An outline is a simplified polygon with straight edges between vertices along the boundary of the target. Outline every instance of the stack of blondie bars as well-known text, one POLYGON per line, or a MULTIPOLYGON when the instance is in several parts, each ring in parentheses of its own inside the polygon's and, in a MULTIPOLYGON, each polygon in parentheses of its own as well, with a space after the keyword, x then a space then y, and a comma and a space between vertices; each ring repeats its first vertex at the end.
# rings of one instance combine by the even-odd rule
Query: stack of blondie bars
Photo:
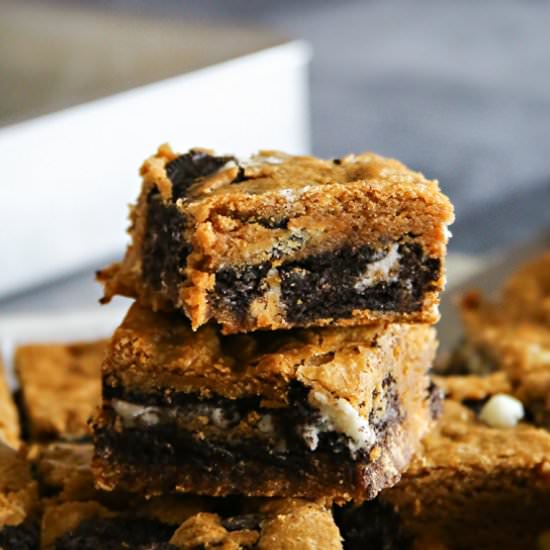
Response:
POLYGON ((98 273, 105 286, 105 302, 117 293, 137 299, 111 340, 103 366, 103 404, 95 423, 95 472, 97 485, 106 490, 121 489, 149 496, 177 492, 216 496, 233 495, 318 499, 340 503, 370 499, 398 480, 439 408, 437 391, 428 376, 437 344, 432 324, 438 319, 438 300, 445 281, 444 263, 452 206, 436 184, 399 163, 369 153, 330 161, 265 151, 245 161, 196 148, 181 155, 164 146, 142 166, 143 185, 137 205, 132 209, 131 243, 123 261, 98 273))
MULTIPOLYGON (((105 286, 105 302, 118 293, 136 299, 110 341, 19 347, 15 357, 22 429, 7 391, 4 401, 8 414, 0 419, 0 438, 17 448, 22 432, 25 452, 0 447, 0 548, 71 550, 85 548, 150 550, 225 549, 339 549, 372 542, 381 499, 399 481, 441 409, 440 394, 429 375, 437 343, 433 324, 438 318, 437 303, 445 281, 444 262, 452 207, 437 185, 395 161, 368 154, 327 161, 266 151, 246 161, 197 149, 179 156, 164 145, 142 168, 143 190, 132 212, 131 243, 123 261, 98 273, 105 286), (355 528, 366 517, 370 533, 355 528)), ((371 547, 388 548, 389 536, 371 547)))

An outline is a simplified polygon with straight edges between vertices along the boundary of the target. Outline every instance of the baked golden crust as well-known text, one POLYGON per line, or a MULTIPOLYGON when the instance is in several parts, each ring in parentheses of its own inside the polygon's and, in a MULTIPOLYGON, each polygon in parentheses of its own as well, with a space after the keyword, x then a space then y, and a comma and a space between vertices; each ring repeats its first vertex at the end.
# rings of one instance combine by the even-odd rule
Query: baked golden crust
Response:
POLYGON ((5 375, 5 369, 0 356, 0 440, 14 448, 18 448, 20 444, 20 430, 18 413, 9 388, 5 375))
POLYGON ((94 342, 79 342, 68 344, 37 344, 21 346, 15 352, 15 366, 22 392, 22 403, 31 438, 38 440, 55 439, 74 439, 90 435, 88 420, 94 408, 100 404, 101 394, 100 368, 107 341, 102 340, 94 342))
POLYGON ((208 325, 194 332, 181 316, 152 311, 137 304, 132 305, 126 317, 111 339, 103 366, 104 383, 139 388, 146 391, 162 387, 184 392, 196 392, 207 397, 214 394, 233 399, 250 396, 259 396, 273 407, 286 405, 289 381, 297 380, 310 387, 331 392, 366 410, 370 409, 373 383, 379 383, 390 370, 396 378, 403 374, 405 365, 424 376, 429 368, 436 349, 435 331, 431 327, 423 325, 395 325, 346 328, 330 328, 256 333, 247 335, 223 336, 215 327, 208 325))
MULTIPOLYGON (((196 149, 185 155, 177 155, 168 146, 164 146, 142 166, 143 186, 139 201, 132 211, 130 231, 132 242, 122 263, 100 272, 99 279, 105 284, 105 300, 116 294, 129 295, 156 309, 175 308, 184 310, 195 329, 211 319, 222 324, 226 333, 305 326, 320 326, 336 323, 343 326, 386 321, 435 322, 438 317, 438 296, 444 285, 444 258, 448 236, 446 226, 453 221, 452 206, 434 181, 430 181, 394 160, 367 153, 330 161, 309 157, 295 157, 276 152, 262 152, 245 163, 231 157, 215 157, 196 149), (355 289, 346 289, 353 296, 347 308, 332 311, 317 304, 304 312, 292 290, 294 279, 304 275, 295 262, 306 262, 314 275, 330 273, 337 277, 329 267, 310 267, 319 259, 331 254, 350 255, 346 265, 357 263, 357 253, 366 254, 364 272, 356 273, 355 289), (368 271, 369 262, 377 267, 381 257, 394 258, 397 271, 405 253, 391 249, 392 243, 407 247, 414 244, 427 264, 418 270, 431 271, 420 290, 421 300, 401 307, 360 299, 365 289, 395 276, 395 272, 382 274, 368 271), (227 276, 229 268, 241 281, 243 270, 260 270, 257 284, 245 303, 236 308, 232 300, 224 300, 219 286, 227 276), (184 158, 196 158, 205 165, 209 175, 205 176, 189 161, 187 179, 178 172, 178 163, 184 158), (151 237, 157 241, 152 247, 155 265, 146 257, 151 248, 151 237), (184 259, 175 268, 176 255, 184 259), (159 195, 158 205, 150 197, 159 195)), ((310 295, 300 291, 303 300, 310 295)))

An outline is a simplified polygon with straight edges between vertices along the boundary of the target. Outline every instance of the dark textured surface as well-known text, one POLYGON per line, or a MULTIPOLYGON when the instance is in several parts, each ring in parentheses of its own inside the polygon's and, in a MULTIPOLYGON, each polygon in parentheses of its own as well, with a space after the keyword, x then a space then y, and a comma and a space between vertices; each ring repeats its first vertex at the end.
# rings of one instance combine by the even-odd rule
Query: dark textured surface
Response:
POLYGON ((38 550, 39 546, 39 526, 33 522, 28 521, 16 526, 6 526, 0 527, 0 548, 3 550, 38 550))
POLYGON ((213 298, 216 308, 221 308, 227 311, 240 322, 244 321, 246 317, 250 303, 264 292, 263 280, 264 280, 271 267, 271 262, 264 262, 257 265, 246 266, 241 268, 223 268, 216 273, 216 280, 213 298))
MULTIPOLYGON (((345 247, 336 251, 308 257, 302 260, 285 262, 277 267, 281 280, 281 297, 286 310, 286 320, 290 323, 306 324, 321 318, 350 318, 354 309, 368 309, 376 311, 402 312, 406 313, 420 310, 425 293, 431 290, 434 281, 439 277, 440 263, 438 259, 425 257, 420 246, 414 243, 399 245, 400 267, 397 281, 378 283, 359 292, 354 288, 358 278, 367 269, 369 264, 380 259, 380 253, 367 245, 354 249, 345 247)), ((216 273, 216 283, 212 298, 217 308, 227 312, 240 322, 245 321, 250 304, 267 290, 264 280, 271 268, 271 261, 240 268, 224 268, 216 273)))
POLYGON ((390 282, 381 282, 358 292, 354 287, 358 277, 367 269, 370 263, 379 259, 375 250, 367 246, 356 249, 346 248, 294 262, 287 262, 278 268, 281 278, 281 295, 286 307, 287 320, 292 323, 305 323, 321 318, 343 318, 350 317, 354 309, 368 309, 376 311, 405 312, 404 313, 421 310, 424 294, 431 289, 433 283, 439 276, 440 264, 439 260, 425 257, 420 246, 413 244, 404 244, 399 246, 400 260, 400 268, 397 280, 390 282))
POLYGON ((388 504, 375 499, 360 506, 348 505, 342 508, 335 508, 334 512, 335 520, 342 534, 344 550, 403 550, 410 547, 409 541, 403 536, 400 526, 399 517, 388 504))
MULTIPOLYGON (((207 439, 199 441, 186 432, 158 428, 147 430, 126 429, 118 433, 111 431, 102 431, 97 434, 96 454, 103 463, 129 465, 153 479, 153 486, 161 485, 164 491, 173 491, 178 472, 193 472, 193 491, 201 493, 206 486, 208 492, 231 486, 233 492, 256 490, 272 483, 274 477, 266 472, 275 472, 278 477, 284 476, 285 481, 299 490, 307 480, 315 479, 317 484, 327 477, 326 472, 330 470, 330 486, 341 484, 344 490, 365 488, 370 489, 371 485, 380 481, 364 472, 357 479, 357 463, 346 459, 342 455, 324 452, 300 452, 296 449, 291 453, 269 453, 257 440, 243 441, 230 447, 224 443, 207 439)), ((122 483, 140 484, 145 480, 133 481, 129 479, 122 483)))
POLYGON ((183 269, 186 265, 186 260, 192 249, 190 244, 184 240, 184 231, 186 224, 185 216, 179 211, 175 205, 163 203, 158 192, 152 191, 148 198, 148 205, 146 233, 143 242, 142 254, 143 260, 142 264, 143 280, 155 290, 159 290, 165 287, 170 293, 173 300, 177 301, 177 292, 178 286, 184 279, 183 269))
POLYGON ((142 519, 125 519, 121 518, 107 519, 102 518, 87 520, 81 523, 74 531, 67 533, 58 539, 55 544, 55 550, 178 550, 177 547, 168 543, 177 526, 168 526, 157 521, 142 519))

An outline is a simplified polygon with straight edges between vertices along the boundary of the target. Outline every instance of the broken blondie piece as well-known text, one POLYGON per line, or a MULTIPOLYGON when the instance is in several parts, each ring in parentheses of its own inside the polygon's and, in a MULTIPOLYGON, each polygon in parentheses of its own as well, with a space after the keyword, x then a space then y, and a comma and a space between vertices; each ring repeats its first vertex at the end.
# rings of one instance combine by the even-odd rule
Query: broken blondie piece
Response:
POLYGON ((349 326, 385 322, 437 322, 439 295, 445 284, 444 261, 448 236, 447 225, 453 222, 453 208, 436 183, 394 161, 369 153, 331 160, 264 151, 244 162, 232 156, 217 156, 209 150, 194 149, 180 156, 164 145, 142 166, 143 186, 137 205, 132 209, 130 233, 132 240, 123 262, 97 273, 105 286, 105 302, 117 293, 136 298, 155 309, 179 309, 185 312, 195 329, 211 320, 222 325, 224 334, 257 330, 332 325, 349 326))
POLYGON ((18 413, 10 390, 6 379, 4 365, 0 356, 0 442, 3 442, 14 448, 18 447, 20 443, 20 430, 18 413))
POLYGON ((37 550, 39 542, 38 515, 39 506, 38 501, 38 491, 36 483, 32 478, 30 467, 22 454, 0 441, 0 548, 7 550, 37 550))
POLYGON ((95 406, 99 406, 101 399, 101 364, 107 341, 102 340, 93 342, 82 342, 67 344, 37 344, 21 346, 15 352, 15 367, 21 388, 21 404, 31 439, 40 441, 62 439, 72 440, 90 437, 90 430, 87 423, 95 406))
POLYGON ((246 335, 222 336, 212 324, 193 332, 187 320, 178 313, 158 313, 134 303, 113 336, 103 367, 103 408, 95 423, 95 474, 98 485, 106 490, 116 488, 150 495, 176 491, 216 496, 237 493, 248 496, 329 498, 341 501, 372 498, 383 488, 395 483, 430 425, 436 401, 427 375, 436 349, 435 331, 427 325, 394 324, 386 326, 257 332, 246 335))
POLYGON ((349 550, 367 548, 436 548, 465 549, 476 548, 493 549, 538 548, 537 543, 550 528, 550 433, 514 416, 517 404, 512 396, 505 393, 511 388, 502 373, 494 373, 487 377, 475 376, 436 377, 436 381, 447 393, 442 417, 435 429, 423 440, 419 451, 397 485, 382 492, 377 500, 362 506, 338 511, 338 519, 349 550), (486 414, 495 398, 504 399, 504 405, 486 414))
POLYGON ((488 300, 476 292, 471 292, 462 297, 461 310, 466 339, 457 348, 448 364, 444 366, 443 372, 447 374, 462 374, 471 373, 481 375, 499 371, 505 374, 511 386, 511 392, 522 401, 532 419, 536 424, 550 429, 550 252, 522 267, 506 284, 497 300, 488 300))

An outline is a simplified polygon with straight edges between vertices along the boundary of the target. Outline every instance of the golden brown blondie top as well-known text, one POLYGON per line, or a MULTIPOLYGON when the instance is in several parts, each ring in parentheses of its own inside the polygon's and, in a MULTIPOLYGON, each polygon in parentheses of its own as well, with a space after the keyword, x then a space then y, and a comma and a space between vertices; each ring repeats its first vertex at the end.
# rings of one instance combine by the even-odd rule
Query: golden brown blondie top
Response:
MULTIPOLYGON (((186 198, 192 201, 223 195, 229 196, 246 194, 253 195, 275 192, 305 192, 313 187, 367 181, 372 182, 376 187, 399 188, 409 189, 412 197, 419 193, 440 203, 449 202, 442 196, 437 181, 426 179, 423 175, 408 168, 397 160, 382 157, 371 152, 366 152, 358 155, 350 154, 340 159, 326 160, 310 156, 294 156, 278 151, 261 151, 249 159, 241 160, 231 155, 217 156, 211 149, 195 148, 188 153, 196 155, 204 154, 205 162, 213 162, 217 164, 211 176, 199 177, 186 188, 186 198)), ((174 152, 169 145, 162 145, 155 155, 146 160, 141 169, 142 176, 156 184, 165 200, 175 200, 177 191, 173 182, 178 180, 179 167, 175 164, 167 175, 166 166, 182 156, 174 152)))
POLYGON ((15 352, 15 366, 22 392, 22 404, 29 427, 30 436, 34 439, 68 439, 84 437, 90 433, 87 423, 94 408, 100 404, 101 390, 100 369, 107 342, 106 339, 92 342, 78 342, 67 344, 37 344, 21 346, 15 352))
POLYGON ((211 324, 193 332, 188 321, 182 315, 154 312, 137 304, 132 305, 124 321, 113 335, 103 367, 104 383, 112 376, 126 387, 140 387, 145 391, 162 386, 188 392, 196 392, 207 397, 215 394, 232 399, 248 396, 259 395, 272 406, 284 406, 290 381, 296 380, 347 400, 354 406, 360 404, 367 410, 371 405, 372 384, 380 382, 386 373, 392 372, 396 378, 401 370, 394 365, 400 364, 416 371, 420 381, 430 367, 436 347, 435 331, 429 326, 391 324, 386 326, 312 329, 288 331, 258 332, 245 335, 224 336, 211 324))

